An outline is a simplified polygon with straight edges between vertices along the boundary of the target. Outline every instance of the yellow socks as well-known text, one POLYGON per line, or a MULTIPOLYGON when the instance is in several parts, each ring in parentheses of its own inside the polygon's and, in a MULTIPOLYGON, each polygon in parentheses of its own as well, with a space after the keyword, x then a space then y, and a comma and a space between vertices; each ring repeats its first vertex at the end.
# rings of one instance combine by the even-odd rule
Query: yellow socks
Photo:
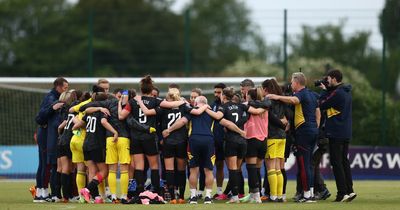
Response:
POLYGON ((76 175, 76 183, 78 191, 79 193, 81 189, 85 188, 86 182, 86 173, 81 171, 78 171, 76 175))
POLYGON ((117 188, 117 184, 116 171, 112 170, 109 170, 108 179, 108 186, 109 184, 110 191, 112 195, 116 195, 117 188))
POLYGON ((273 170, 268 170, 267 174, 268 176, 268 180, 270 187, 270 195, 273 196, 277 196, 277 175, 275 169, 271 169, 273 170))
POLYGON ((277 194, 278 198, 281 198, 283 194, 283 188, 284 180, 283 176, 281 172, 281 170, 277 170, 276 172, 277 178, 277 194))
POLYGON ((129 177, 128 171, 121 171, 120 181, 121 191, 121 198, 125 198, 123 197, 127 196, 128 191, 129 177))

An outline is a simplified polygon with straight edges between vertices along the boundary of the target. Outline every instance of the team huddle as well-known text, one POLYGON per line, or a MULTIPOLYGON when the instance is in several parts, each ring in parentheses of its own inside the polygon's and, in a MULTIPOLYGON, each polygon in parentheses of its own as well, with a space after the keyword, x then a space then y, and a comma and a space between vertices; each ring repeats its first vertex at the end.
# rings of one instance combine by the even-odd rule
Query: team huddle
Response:
POLYGON ((154 85, 150 76, 145 76, 140 82, 140 94, 133 89, 126 90, 116 89, 110 94, 110 83, 106 80, 101 78, 89 93, 76 90, 68 90, 68 81, 58 77, 54 83, 54 88, 44 99, 35 121, 39 124, 37 139, 39 150, 39 164, 35 187, 30 188, 35 202, 61 202, 147 204, 151 203, 196 204, 200 199, 206 204, 211 204, 215 200, 225 200, 229 203, 249 202, 254 203, 286 201, 286 173, 284 168, 285 160, 289 155, 294 140, 291 140, 296 132, 296 155, 299 167, 298 202, 315 202, 316 198, 325 200, 330 194, 315 196, 311 166, 312 151, 317 140, 320 118, 317 96, 306 88, 302 88, 305 84, 304 74, 299 73, 292 75, 292 89, 295 96, 284 96, 284 92, 275 79, 267 79, 257 88, 252 81, 247 78, 240 83, 240 93, 222 83, 214 85, 215 100, 211 105, 199 88, 192 89, 189 101, 182 97, 179 85, 170 83, 165 99, 159 98, 159 91, 154 85), (247 169, 249 194, 245 196, 242 169, 244 163, 247 169), (229 174, 227 186, 223 190, 224 164, 228 170, 229 174), (185 199, 185 189, 189 180, 190 197, 185 199), (117 177, 118 173, 120 178, 120 192, 117 197, 117 177), (261 177, 261 170, 263 163, 266 167, 265 176, 261 177), (217 192, 212 193, 215 178, 217 192), (49 181, 51 189, 51 196, 47 189, 49 181), (146 182, 149 174, 150 182, 146 182))

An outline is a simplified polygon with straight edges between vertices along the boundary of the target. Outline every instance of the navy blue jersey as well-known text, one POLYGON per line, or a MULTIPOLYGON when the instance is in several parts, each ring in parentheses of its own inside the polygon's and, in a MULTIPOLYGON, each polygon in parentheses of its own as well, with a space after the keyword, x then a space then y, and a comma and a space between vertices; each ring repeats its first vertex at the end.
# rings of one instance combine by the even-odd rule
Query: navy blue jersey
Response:
POLYGON ((352 136, 352 106, 351 85, 344 85, 342 84, 329 91, 323 91, 320 97, 320 108, 327 111, 327 117, 325 126, 326 132, 327 137, 331 138, 346 139, 350 139, 352 136))
POLYGON ((36 123, 43 126, 48 124, 49 118, 50 118, 56 114, 52 107, 57 100, 59 99, 60 95, 60 93, 59 93, 53 88, 44 98, 41 103, 39 112, 38 113, 35 118, 36 123))
POLYGON ((47 149, 48 161, 55 162, 57 151, 58 137, 59 139, 58 132, 58 127, 62 120, 60 115, 57 111, 52 108, 57 101, 60 95, 57 91, 53 88, 44 98, 40 106, 40 110, 35 118, 35 120, 39 125, 44 126, 38 129, 46 129, 46 136, 41 136, 42 139, 38 140, 39 144, 43 144, 47 149), (43 127, 47 126, 47 128, 43 127))
MULTIPOLYGON (((215 121, 214 126, 213 132, 214 136, 214 140, 217 141, 222 141, 224 138, 225 130, 224 132, 224 127, 221 125, 220 125, 218 121, 215 121)), ((216 112, 218 111, 221 104, 220 100, 216 100, 212 105, 211 107, 214 112, 216 112)))
POLYGON ((317 134, 318 132, 317 124, 316 119, 316 109, 318 106, 316 94, 315 94, 307 88, 303 88, 303 89, 293 95, 299 99, 300 103, 295 105, 294 119, 295 127, 296 134, 317 134))
POLYGON ((187 116, 188 120, 190 120, 189 125, 189 136, 195 135, 206 136, 214 137, 213 131, 214 129, 215 121, 205 112, 204 112, 200 115, 193 115, 187 116))

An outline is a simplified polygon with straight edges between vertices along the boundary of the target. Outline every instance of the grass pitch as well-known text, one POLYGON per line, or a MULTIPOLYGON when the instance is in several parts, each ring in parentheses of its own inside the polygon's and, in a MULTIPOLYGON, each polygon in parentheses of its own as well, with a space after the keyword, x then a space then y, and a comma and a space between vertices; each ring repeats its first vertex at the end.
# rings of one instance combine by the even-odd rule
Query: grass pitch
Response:
POLYGON ((150 209, 173 210, 189 209, 193 210, 204 209, 233 210, 242 210, 265 209, 272 210, 276 209, 283 210, 291 210, 295 209, 302 210, 344 210, 349 209, 354 210, 358 209, 369 210, 387 210, 400 209, 400 181, 354 181, 354 188, 358 196, 352 203, 334 203, 331 201, 335 198, 336 190, 334 181, 327 181, 328 188, 333 195, 325 201, 318 201, 317 203, 301 204, 292 202, 290 198, 294 195, 295 181, 289 181, 287 190, 288 202, 284 203, 246 204, 226 204, 221 202, 217 202, 211 205, 197 204, 199 205, 191 205, 187 204, 181 205, 133 205, 111 204, 105 204, 97 205, 93 204, 57 203, 33 203, 31 195, 28 191, 29 187, 35 183, 32 181, 10 181, 4 180, 0 182, 0 210, 31 210, 54 209, 58 210, 77 209, 83 209, 87 210, 94 209, 116 209, 120 210, 127 209, 136 209, 141 210, 150 209))

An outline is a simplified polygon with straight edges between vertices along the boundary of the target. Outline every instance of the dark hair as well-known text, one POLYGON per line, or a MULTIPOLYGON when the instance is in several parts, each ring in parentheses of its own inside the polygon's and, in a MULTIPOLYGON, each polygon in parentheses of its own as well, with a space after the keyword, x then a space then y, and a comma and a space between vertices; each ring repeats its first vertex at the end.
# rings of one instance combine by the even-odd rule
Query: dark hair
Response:
POLYGON ((107 94, 104 92, 99 92, 97 93, 96 93, 95 97, 95 101, 103 101, 108 99, 108 94, 107 94))
POLYGON ((117 88, 113 90, 113 93, 114 95, 120 92, 121 94, 123 90, 122 88, 117 88))
POLYGON ((136 90, 134 89, 129 89, 128 92, 129 99, 131 99, 135 97, 136 95, 136 90))
POLYGON ((202 90, 199 88, 194 88, 190 91, 193 92, 197 93, 200 97, 202 94, 202 90))
POLYGON ((241 96, 240 92, 238 92, 234 94, 231 100, 233 102, 237 103, 241 103, 242 101, 242 94, 241 96))
POLYGON ((175 88, 179 90, 180 90, 180 86, 179 85, 175 83, 170 83, 172 84, 169 84, 168 88, 175 88))
POLYGON ((153 90, 157 91, 158 95, 160 92, 160 90, 156 87, 154 85, 153 90))
POLYGON ((63 86, 64 83, 68 83, 68 82, 65 78, 61 77, 58 77, 53 83, 54 88, 58 87, 59 86, 63 86))
POLYGON ((288 96, 292 94, 292 92, 293 92, 291 88, 291 84, 289 83, 285 83, 285 84, 281 86, 281 87, 283 94, 284 95, 288 96))
POLYGON ((82 96, 78 98, 80 102, 82 102, 88 100, 90 97, 91 99, 91 96, 89 92, 87 91, 86 91, 81 95, 82 96))
POLYGON ((140 88, 142 93, 145 94, 150 94, 151 92, 154 88, 153 84, 153 80, 152 80, 150 75, 146 75, 145 77, 141 79, 140 84, 140 88))
POLYGON ((253 81, 249 79, 247 79, 243 80, 240 84, 241 87, 250 87, 254 88, 255 86, 254 82, 253 81))
POLYGON ((226 85, 223 83, 219 83, 215 85, 214 88, 221 88, 222 89, 226 88, 226 85))
POLYGON ((92 90, 93 93, 104 92, 105 92, 104 88, 103 88, 98 85, 93 85, 92 90))
POLYGON ((228 87, 224 88, 222 94, 228 99, 226 100, 231 100, 234 96, 235 95, 235 91, 233 87, 228 87))
POLYGON ((82 97, 83 93, 81 90, 74 90, 74 92, 76 96, 77 99, 80 99, 82 97))
POLYGON ((264 81, 263 80, 262 87, 262 88, 267 90, 268 92, 268 93, 280 95, 284 95, 283 94, 281 87, 280 87, 275 79, 268 79, 264 81))
POLYGON ((330 78, 335 78, 337 82, 341 82, 343 77, 343 76, 340 70, 336 69, 332 69, 334 70, 330 70, 327 74, 327 76, 332 77, 330 78))
POLYGON ((250 97, 252 100, 256 100, 257 98, 257 89, 256 88, 252 88, 250 89, 249 89, 247 93, 250 97))

